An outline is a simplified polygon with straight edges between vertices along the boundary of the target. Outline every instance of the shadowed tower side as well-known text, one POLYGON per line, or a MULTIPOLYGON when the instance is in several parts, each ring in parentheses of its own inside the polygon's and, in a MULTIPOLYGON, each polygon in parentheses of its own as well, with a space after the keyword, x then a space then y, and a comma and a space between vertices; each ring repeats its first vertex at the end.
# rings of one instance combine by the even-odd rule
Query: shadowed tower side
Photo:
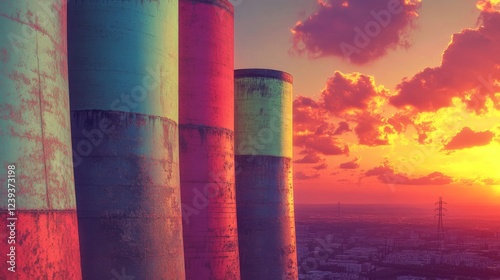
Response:
POLYGON ((0 250, 2 254, 0 265, 0 279, 81 279, 80 258, 71 146, 67 64, 66 0, 49 0, 43 1, 17 0, 15 1, 0 1, 0 178, 2 193, 0 203, 0 218, 5 222, 0 230, 0 250), (9 260, 15 260, 15 273, 8 270, 9 260), (13 223, 11 228, 6 226, 13 223))
POLYGON ((285 280, 298 279, 293 195, 292 166, 292 76, 280 71, 261 69, 242 69, 235 71, 235 135, 236 157, 236 186, 241 272, 241 280, 285 280))
POLYGON ((72 134, 75 166, 75 176, 83 275, 84 279, 112 279, 118 275, 138 279, 162 279, 179 280, 185 277, 183 252, 178 151, 178 1, 78 1, 70 1, 68 8, 69 66, 72 134))
POLYGON ((183 232, 187 280, 240 280, 234 177, 234 30, 233 7, 227 0, 180 0, 180 36, 180 58, 179 67, 180 81, 179 90, 180 158, 181 191, 183 210, 183 232))

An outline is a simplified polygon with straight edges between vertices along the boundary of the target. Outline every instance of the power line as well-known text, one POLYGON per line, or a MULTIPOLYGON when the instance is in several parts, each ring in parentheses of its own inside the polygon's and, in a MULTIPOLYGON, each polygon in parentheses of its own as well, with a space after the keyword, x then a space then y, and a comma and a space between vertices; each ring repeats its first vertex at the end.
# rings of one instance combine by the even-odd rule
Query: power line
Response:
POLYGON ((439 197, 439 201, 434 204, 438 206, 434 209, 436 213, 436 217, 438 217, 437 234, 437 240, 436 240, 438 245, 442 250, 444 239, 443 219, 444 213, 448 210, 442 206, 447 203, 443 201, 442 197, 439 197))

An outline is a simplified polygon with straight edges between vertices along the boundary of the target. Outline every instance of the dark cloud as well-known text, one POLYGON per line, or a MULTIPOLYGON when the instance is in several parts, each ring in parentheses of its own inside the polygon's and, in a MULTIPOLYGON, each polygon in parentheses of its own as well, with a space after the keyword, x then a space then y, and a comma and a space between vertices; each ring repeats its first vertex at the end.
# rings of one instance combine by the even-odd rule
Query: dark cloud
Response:
POLYGON ((295 172, 295 179, 300 180, 308 180, 315 179, 320 177, 320 174, 318 173, 311 174, 307 174, 303 172, 299 171, 300 172, 295 172))
POLYGON ((341 135, 347 132, 351 131, 350 127, 348 123, 344 121, 343 121, 339 123, 338 126, 334 132, 333 135, 337 135, 335 136, 341 135))
POLYGON ((324 155, 344 155, 342 154, 349 155, 349 149, 347 145, 343 145, 337 141, 338 139, 331 137, 327 135, 320 136, 316 135, 294 135, 294 145, 297 146, 316 151, 324 155))
POLYGON ((358 169, 360 166, 358 162, 358 158, 356 158, 352 160, 347 162, 342 163, 338 166, 342 169, 358 169))
POLYGON ((445 145, 444 150, 454 150, 470 148, 472 147, 488 145, 493 139, 495 135, 492 131, 484 131, 480 132, 474 131, 469 127, 465 127, 458 133, 445 145))
POLYGON ((404 174, 395 172, 386 160, 381 166, 379 166, 371 169, 365 172, 365 177, 375 177, 381 182, 385 184, 394 185, 445 185, 450 184, 454 182, 453 178, 444 174, 440 172, 434 172, 429 174, 425 176, 412 178, 404 174))
POLYGON ((365 173, 365 177, 378 176, 386 174, 393 173, 393 169, 387 166, 379 166, 372 169, 367 170, 365 173))
POLYGON ((422 177, 412 178, 407 178, 407 180, 403 180, 400 184, 411 185, 447 185, 453 183, 453 178, 444 174, 440 172, 434 172, 432 173, 422 177))
POLYGON ((318 136, 325 135, 335 135, 335 130, 336 132, 335 126, 331 123, 323 123, 317 127, 314 133, 314 135, 320 135, 318 136))
POLYGON ((294 161, 295 163, 310 164, 314 164, 323 161, 323 158, 320 157, 317 152, 310 150, 304 150, 299 153, 303 155, 304 155, 301 159, 294 161))
POLYGON ((315 166, 313 168, 318 171, 323 170, 328 168, 328 165, 326 163, 322 163, 322 164, 315 166))
POLYGON ((318 0, 317 11, 306 19, 298 22, 292 30, 294 46, 292 50, 300 54, 306 54, 311 58, 334 56, 347 59, 356 64, 364 64, 384 56, 388 50, 409 46, 408 33, 412 30, 417 13, 420 6, 420 0, 405 1, 401 0, 318 0))

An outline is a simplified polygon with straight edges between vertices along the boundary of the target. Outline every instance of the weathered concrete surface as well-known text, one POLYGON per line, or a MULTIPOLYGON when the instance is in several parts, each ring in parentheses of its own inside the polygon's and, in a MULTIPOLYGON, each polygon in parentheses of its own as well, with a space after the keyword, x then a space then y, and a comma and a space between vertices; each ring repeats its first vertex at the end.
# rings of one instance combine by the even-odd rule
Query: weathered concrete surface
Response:
POLYGON ((139 113, 164 117, 177 122, 178 118, 178 1, 148 0, 130 0, 126 1, 116 0, 103 1, 73 0, 68 4, 68 42, 70 51, 69 62, 71 89, 71 110, 108 110, 139 113))
POLYGON ((219 127, 234 130, 234 69, 234 22, 232 5, 226 0, 180 0, 180 7, 179 68, 180 74, 179 95, 179 116, 181 125, 188 124, 212 127, 219 127))
POLYGON ((186 280, 240 280, 234 180, 234 79, 234 24, 232 4, 225 0, 180 0, 180 61, 179 65, 180 77, 179 94, 180 152, 180 169, 183 212, 183 227, 186 270, 186 280))
POLYGON ((0 231, 0 250, 5 258, 0 263, 0 279, 81 279, 80 258, 71 150, 70 122, 68 92, 66 22, 66 1, 58 0, 49 0, 41 2, 28 0, 0 1, 0 85, 0 181, 3 187, 0 203, 0 220, 7 222, 7 166, 15 164, 15 210, 16 224, 16 244, 7 244, 8 228, 4 225, 0 231), (12 245, 16 245, 16 273, 7 271, 6 255, 12 245))
POLYGON ((296 247, 293 197, 292 162, 290 158, 266 156, 236 156, 236 162, 238 170, 236 178, 237 188, 238 223, 242 279, 285 279, 298 279, 297 270, 296 247))
POLYGON ((75 170, 75 180, 77 184, 78 217, 80 226, 84 277, 90 279, 100 279, 111 274, 113 269, 119 272, 126 267, 126 273, 139 279, 184 279, 180 201, 179 193, 178 132, 177 124, 171 120, 154 116, 119 112, 97 110, 72 112, 72 121, 74 149, 79 150, 78 143, 84 143, 90 139, 87 135, 92 134, 93 141, 101 141, 100 145, 95 145, 89 157, 82 154, 82 161, 75 170), (104 119, 110 124, 106 132, 100 137, 96 129, 104 119), (127 118, 121 120, 122 115, 127 118))
POLYGON ((243 69, 235 71, 235 89, 236 101, 235 106, 236 110, 235 127, 236 155, 245 155, 252 154, 285 157, 291 158, 293 153, 293 145, 292 110, 293 96, 292 75, 278 71, 263 69, 243 69))
POLYGON ((178 143, 178 1, 73 1, 68 7, 70 99, 76 190, 82 259, 83 277, 87 279, 110 279, 123 274, 140 279, 185 279, 180 196, 178 143))
POLYGON ((241 280, 251 280, 255 279, 268 280, 279 280, 298 279, 293 196, 292 163, 292 78, 289 74, 279 71, 263 69, 244 69, 235 71, 235 107, 236 185, 236 193, 241 273, 241 280))
POLYGON ((239 279, 238 247, 235 196, 234 171, 234 140, 232 131, 207 127, 181 126, 180 134, 181 176, 183 211, 184 247, 186 258, 186 271, 188 279, 239 279))

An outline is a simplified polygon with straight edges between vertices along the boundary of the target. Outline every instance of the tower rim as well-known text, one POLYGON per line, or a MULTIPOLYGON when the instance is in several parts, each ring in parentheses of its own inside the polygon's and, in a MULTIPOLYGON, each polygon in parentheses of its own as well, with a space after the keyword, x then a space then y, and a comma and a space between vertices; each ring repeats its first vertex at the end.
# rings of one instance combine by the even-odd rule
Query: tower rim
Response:
POLYGON ((280 80, 294 84, 293 83, 293 77, 290 73, 279 70, 272 69, 258 68, 245 68, 241 69, 236 69, 235 72, 235 78, 249 78, 253 77, 260 78, 272 78, 280 80))

